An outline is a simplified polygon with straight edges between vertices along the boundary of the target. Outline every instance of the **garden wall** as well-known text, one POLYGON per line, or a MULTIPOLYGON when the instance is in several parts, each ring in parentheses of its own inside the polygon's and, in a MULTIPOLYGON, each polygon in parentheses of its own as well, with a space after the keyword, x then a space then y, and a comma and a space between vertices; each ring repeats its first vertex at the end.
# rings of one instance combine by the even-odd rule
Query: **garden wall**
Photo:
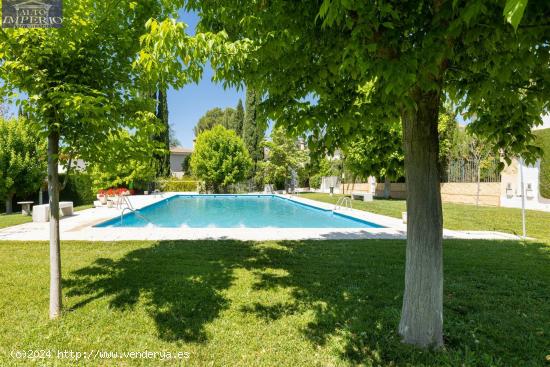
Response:
MULTIPOLYGON (((459 203, 472 204, 476 204, 477 190, 477 183, 441 183, 441 196, 443 202, 459 203)), ((485 183, 481 182, 480 187, 479 204, 486 206, 500 206, 500 200, 501 182, 489 182, 485 183)))
MULTIPOLYGON (((476 203, 477 183, 442 183, 441 188, 442 202, 448 202, 474 204, 476 203)), ((501 184, 497 182, 495 183, 480 183, 480 190, 479 205, 500 206, 500 200, 501 184)), ((345 194, 351 194, 351 192, 370 192, 371 183, 347 183, 342 185, 345 194)), ((406 183, 391 183, 390 197, 396 199, 406 199, 406 183)), ((376 186, 375 196, 380 197, 384 196, 384 183, 377 183, 376 186)))

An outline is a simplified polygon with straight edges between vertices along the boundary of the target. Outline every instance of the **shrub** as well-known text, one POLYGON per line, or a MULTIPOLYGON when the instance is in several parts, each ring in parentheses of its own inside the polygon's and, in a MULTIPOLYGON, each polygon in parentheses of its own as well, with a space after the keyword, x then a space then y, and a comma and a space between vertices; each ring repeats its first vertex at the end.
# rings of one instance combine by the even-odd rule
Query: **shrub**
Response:
POLYGON ((543 155, 541 160, 539 186, 540 195, 545 198, 550 199, 550 129, 544 129, 535 132, 537 145, 543 150, 543 155))
POLYGON ((192 155, 190 165, 194 175, 205 182, 206 187, 208 191, 219 192, 226 192, 229 186, 244 180, 247 176, 252 164, 249 154, 241 138, 237 136, 234 131, 226 129, 219 124, 210 130, 203 131, 197 138, 195 146, 195 150, 192 155))
POLYGON ((169 178, 171 179, 166 179, 157 181, 157 186, 161 191, 170 192, 190 192, 188 191, 194 192, 198 191, 198 181, 183 180, 174 178, 169 178))
MULTIPOLYGON (((71 172, 65 187, 60 193, 60 200, 65 201, 72 201, 75 206, 78 205, 91 204, 96 198, 96 192, 92 189, 93 181, 89 174, 84 172, 71 172)), ((65 175, 60 175, 60 182, 64 182, 65 178, 65 175)))

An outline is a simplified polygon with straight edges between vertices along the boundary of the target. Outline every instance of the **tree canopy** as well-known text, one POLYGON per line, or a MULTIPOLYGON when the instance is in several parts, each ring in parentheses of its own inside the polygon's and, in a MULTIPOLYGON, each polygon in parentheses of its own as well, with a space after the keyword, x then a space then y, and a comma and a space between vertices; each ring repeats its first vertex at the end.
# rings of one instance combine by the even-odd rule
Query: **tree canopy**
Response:
POLYGON ((260 182, 264 184, 273 184, 278 189, 284 189, 286 185, 292 178, 292 174, 297 174, 298 170, 304 167, 309 159, 306 151, 300 149, 295 138, 289 137, 281 126, 273 129, 271 133, 271 139, 263 142, 262 146, 267 148, 266 156, 265 160, 259 162, 257 175, 260 182))
POLYGON ((248 150, 253 162, 253 169, 255 173, 259 161, 263 158, 263 150, 261 143, 263 140, 267 126, 259 116, 258 107, 260 101, 260 97, 257 91, 252 88, 247 88, 245 105, 246 106, 242 131, 243 140, 248 150))
MULTIPOLYGON (((89 162, 100 162, 114 169, 122 162, 106 157, 100 146, 109 138, 123 132, 148 135, 148 139, 140 141, 141 149, 148 149, 150 154, 163 149, 150 138, 163 128, 155 116, 155 102, 150 91, 163 90, 169 81, 163 73, 155 69, 156 64, 148 60, 149 53, 141 52, 140 40, 148 25, 154 27, 148 19, 177 14, 175 4, 160 0, 104 2, 95 0, 65 1, 63 8, 64 20, 63 27, 56 29, 0 29, 0 77, 3 82, 1 89, 4 96, 11 96, 15 92, 24 92, 29 98, 17 101, 23 105, 23 114, 29 114, 39 136, 48 138, 48 172, 50 216, 50 318, 57 318, 61 313, 61 280, 59 226, 59 181, 57 169, 60 157, 68 157, 66 164, 75 156, 89 162)), ((197 57, 180 67, 172 81, 179 86, 199 78, 204 60, 195 50, 197 57)), ((180 45, 187 44, 192 53, 197 44, 205 45, 200 49, 207 49, 207 36, 192 39, 181 33, 178 38, 180 45)), ((126 144, 130 141, 123 139, 112 141, 121 150, 133 151, 126 144)))
POLYGON ((220 125, 216 125, 212 129, 206 130, 198 135, 195 145, 195 149, 190 159, 190 165, 192 173, 198 178, 204 181, 207 190, 216 193, 223 192, 227 192, 229 185, 237 183, 243 180, 247 177, 251 164, 251 160, 242 140, 233 130, 229 130, 220 125))
POLYGON ((224 126, 226 128, 230 128, 231 121, 232 121, 235 110, 231 108, 227 108, 223 109, 216 106, 215 108, 208 110, 199 120, 193 130, 196 137, 206 130, 209 130, 218 125, 224 126))
POLYGON ((448 97, 467 118, 476 116, 470 127, 474 133, 485 137, 493 147, 501 149, 507 155, 520 154, 531 163, 541 151, 532 142, 531 128, 541 122, 541 113, 549 108, 550 40, 547 18, 550 11, 550 2, 541 1, 512 0, 470 1, 401 2, 303 1, 237 2, 193 0, 187 6, 197 10, 201 17, 198 31, 227 30, 229 40, 250 40, 242 52, 247 57, 234 59, 233 67, 220 69, 217 77, 253 88, 265 96, 261 105, 267 115, 293 132, 309 132, 310 148, 317 151, 336 149, 366 123, 388 123, 400 119, 402 124, 407 188, 407 261, 402 315, 399 330, 405 342, 424 347, 443 345, 443 309, 442 218, 439 164, 438 117, 441 103, 448 97))

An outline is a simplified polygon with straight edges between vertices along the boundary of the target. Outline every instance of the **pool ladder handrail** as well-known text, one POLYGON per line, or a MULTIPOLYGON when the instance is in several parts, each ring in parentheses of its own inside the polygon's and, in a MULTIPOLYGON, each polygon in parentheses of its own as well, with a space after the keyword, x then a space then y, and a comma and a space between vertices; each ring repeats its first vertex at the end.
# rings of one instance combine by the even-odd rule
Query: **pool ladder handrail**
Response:
POLYGON ((125 196, 121 196, 120 195, 118 204, 119 208, 125 203, 126 207, 122 209, 120 219, 122 224, 123 220, 123 216, 126 209, 127 210, 133 213, 137 216, 143 219, 147 222, 152 223, 152 221, 140 213, 134 208, 129 199, 125 196))
POLYGON ((135 209, 126 195, 120 195, 118 198, 118 199, 116 204, 117 208, 122 209, 122 205, 126 205, 127 208, 136 210, 135 209))
POLYGON ((135 214, 135 215, 152 224, 152 221, 143 215, 141 214, 135 209, 127 207, 126 207, 122 209, 120 219, 121 225, 123 222, 123 217, 125 210, 127 210, 135 214))
POLYGON ((346 208, 353 209, 352 204, 352 202, 350 198, 346 196, 342 196, 344 197, 339 198, 337 202, 334 207, 333 211, 335 211, 339 209, 343 209, 346 208))

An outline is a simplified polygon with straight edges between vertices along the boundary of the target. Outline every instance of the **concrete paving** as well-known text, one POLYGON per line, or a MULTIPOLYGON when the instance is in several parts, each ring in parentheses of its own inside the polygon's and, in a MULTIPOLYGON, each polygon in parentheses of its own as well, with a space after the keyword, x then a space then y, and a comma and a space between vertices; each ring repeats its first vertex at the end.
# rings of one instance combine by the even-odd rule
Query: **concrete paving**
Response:
MULTIPOLYGON (((105 241, 142 240, 187 240, 210 239, 217 240, 226 239, 259 241, 263 240, 348 239, 406 239, 406 225, 398 219, 359 210, 346 208, 337 210, 336 212, 381 225, 385 228, 265 228, 162 228, 151 225, 139 228, 129 227, 98 228, 93 226, 113 218, 120 217, 121 213, 120 209, 102 207, 75 212, 73 216, 62 218, 60 222, 60 234, 62 240, 105 241)), ((0 240, 25 241, 44 241, 49 239, 49 223, 27 223, 11 227, 0 229, 0 240)), ((469 239, 518 240, 519 236, 499 232, 483 231, 456 231, 444 230, 444 238, 469 239)), ((134 196, 128 198, 136 210, 181 193, 167 193, 162 195, 134 196)), ((280 195, 292 200, 325 209, 333 210, 334 205, 294 196, 280 195)))

